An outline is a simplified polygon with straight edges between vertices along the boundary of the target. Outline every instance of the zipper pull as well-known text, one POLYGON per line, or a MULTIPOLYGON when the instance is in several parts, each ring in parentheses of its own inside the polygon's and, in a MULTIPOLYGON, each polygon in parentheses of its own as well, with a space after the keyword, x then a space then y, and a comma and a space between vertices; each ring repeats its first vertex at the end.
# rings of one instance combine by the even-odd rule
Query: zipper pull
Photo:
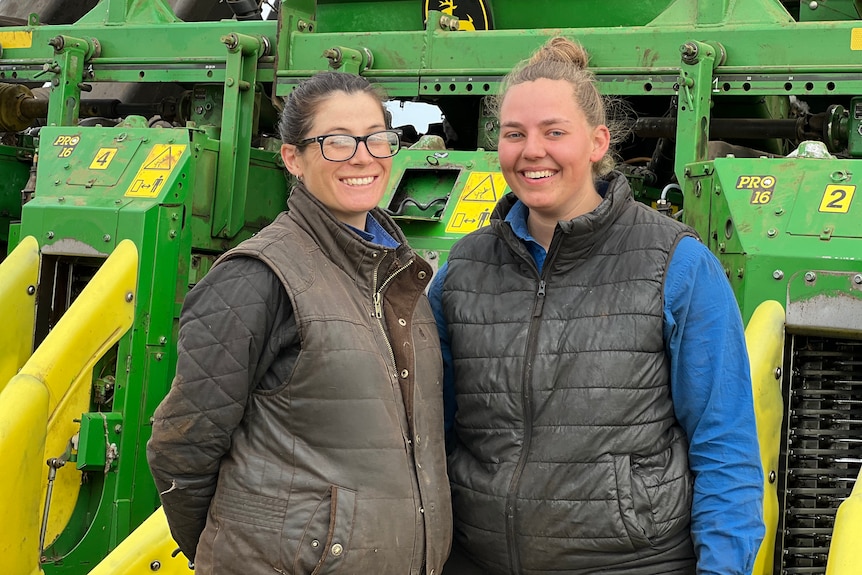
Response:
POLYGON ((374 309, 374 313, 376 318, 382 318, 383 314, 382 313, 381 296, 381 292, 376 292, 373 297, 374 309))
POLYGON ((542 313, 545 295, 545 290, 546 284, 544 280, 540 280, 539 285, 536 296, 536 301, 534 310, 533 317, 539 317, 542 313))

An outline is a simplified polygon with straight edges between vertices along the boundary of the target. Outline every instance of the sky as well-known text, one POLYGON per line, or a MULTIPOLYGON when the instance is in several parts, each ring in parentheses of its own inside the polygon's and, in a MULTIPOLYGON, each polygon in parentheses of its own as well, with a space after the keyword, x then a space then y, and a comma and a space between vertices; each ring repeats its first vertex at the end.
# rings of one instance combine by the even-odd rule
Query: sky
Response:
POLYGON ((424 134, 427 130, 429 123, 441 122, 442 118, 440 110, 435 106, 429 104, 413 102, 388 102, 387 107, 393 115, 392 126, 399 126, 412 124, 420 134, 424 134))

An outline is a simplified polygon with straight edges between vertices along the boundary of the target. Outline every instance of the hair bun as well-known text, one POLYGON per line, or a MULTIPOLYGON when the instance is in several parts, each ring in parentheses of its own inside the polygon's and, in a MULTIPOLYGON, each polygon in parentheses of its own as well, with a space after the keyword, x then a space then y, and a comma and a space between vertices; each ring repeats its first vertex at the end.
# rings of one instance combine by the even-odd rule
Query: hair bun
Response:
POLYGON ((538 50, 533 54, 528 63, 535 64, 543 62, 559 62, 572 65, 579 69, 586 69, 588 66, 588 54, 582 46, 562 36, 558 36, 549 40, 538 50))

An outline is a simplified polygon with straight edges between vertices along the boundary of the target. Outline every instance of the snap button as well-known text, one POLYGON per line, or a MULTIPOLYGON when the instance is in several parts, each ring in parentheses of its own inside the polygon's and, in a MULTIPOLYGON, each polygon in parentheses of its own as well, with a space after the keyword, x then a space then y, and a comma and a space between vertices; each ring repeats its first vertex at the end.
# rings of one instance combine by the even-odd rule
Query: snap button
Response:
POLYGON ((420 443, 420 436, 417 434, 415 437, 415 443, 418 444, 420 443))
POLYGON ((402 370, 400 374, 402 378, 407 378, 409 374, 408 370, 404 369, 405 370, 402 370))
POLYGON ((399 318, 398 322, 400 326, 404 327, 408 323, 403 318, 399 318))
POLYGON ((429 575, 435 575, 435 570, 433 569, 431 569, 429 573, 429 575))
POLYGON ((314 549, 315 548, 319 547, 320 543, 319 540, 315 539, 311 541, 311 545, 314 549))
POLYGON ((420 271, 418 274, 418 278, 421 279, 425 279, 426 275, 427 275, 425 271, 420 271))
POLYGON ((424 507, 420 507, 419 512, 422 514, 426 513, 425 512, 424 507))
POLYGON ((339 556, 343 551, 343 547, 340 543, 336 543, 331 546, 331 551, 334 556, 339 556))
POLYGON ((378 257, 378 253, 377 252, 373 252, 372 255, 373 258, 377 258, 378 257))

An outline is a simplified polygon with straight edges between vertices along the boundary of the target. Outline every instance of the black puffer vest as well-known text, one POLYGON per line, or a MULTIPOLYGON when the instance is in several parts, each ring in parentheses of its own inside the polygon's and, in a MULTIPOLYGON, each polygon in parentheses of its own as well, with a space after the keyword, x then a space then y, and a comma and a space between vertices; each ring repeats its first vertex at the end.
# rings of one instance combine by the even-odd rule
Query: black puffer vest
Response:
POLYGON ((268 264, 282 282, 290 298, 302 347, 290 378, 276 390, 253 393, 228 455, 221 463, 218 485, 195 559, 219 573, 233 573, 435 575, 440 572, 451 543, 451 513, 442 430, 442 367, 433 315, 423 291, 431 276, 431 268, 406 245, 404 236, 389 217, 375 209, 374 216, 402 246, 392 250, 366 242, 342 225, 307 190, 295 188, 289 200, 289 212, 224 257, 251 256, 268 264))
POLYGON ((587 573, 597 572, 656 573, 656 563, 691 563, 692 553, 688 530, 692 492, 685 437, 674 417, 669 384, 669 367, 663 341, 663 280, 672 251, 680 237, 692 234, 688 228, 634 201, 624 176, 614 175, 602 204, 590 213, 558 225, 541 276, 522 242, 503 219, 515 200, 510 194, 500 202, 490 225, 460 241, 451 251, 443 293, 443 307, 452 343, 458 410, 455 422, 459 443, 449 458, 456 536, 473 558, 494 574, 587 573))

